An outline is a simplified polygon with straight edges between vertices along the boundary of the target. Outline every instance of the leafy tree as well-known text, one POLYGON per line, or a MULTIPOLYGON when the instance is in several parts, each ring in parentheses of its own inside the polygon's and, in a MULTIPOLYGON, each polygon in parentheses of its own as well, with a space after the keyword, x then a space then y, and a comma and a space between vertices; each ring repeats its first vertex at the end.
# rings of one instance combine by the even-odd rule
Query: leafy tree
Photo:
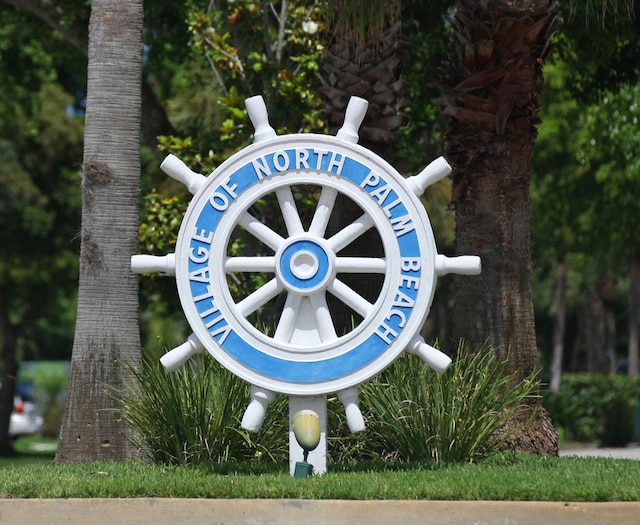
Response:
MULTIPOLYGON (((638 375, 638 329, 640 301, 640 272, 639 268, 640 244, 637 234, 637 218, 640 211, 640 136, 637 131, 640 118, 640 85, 622 85, 617 91, 604 91, 599 102, 590 106, 584 117, 583 123, 578 134, 578 159, 585 169, 585 176, 594 188, 590 202, 590 221, 584 225, 589 229, 585 234, 586 239, 599 238, 601 253, 608 254, 612 266, 623 266, 627 268, 630 276, 629 297, 629 375, 634 376, 638 375)), ((590 242, 590 248, 594 249, 594 243, 590 242)))
MULTIPOLYGON (((145 13, 146 23, 150 29, 144 35, 147 46, 146 61, 146 73, 143 78, 142 87, 143 112, 142 131, 143 142, 153 154, 157 152, 157 135, 171 133, 173 128, 158 97, 166 87, 174 70, 173 65, 184 57, 186 46, 186 37, 184 29, 185 3, 166 1, 147 2, 145 13)), ((62 5, 45 0, 0 0, 4 4, 13 6, 22 12, 32 14, 27 18, 36 38, 42 40, 41 35, 50 33, 43 26, 54 31, 52 39, 45 40, 49 48, 52 42, 62 39, 86 56, 88 49, 88 30, 90 3, 83 0, 69 0, 62 5)), ((86 61, 78 61, 78 56, 65 62, 70 69, 73 76, 85 78, 86 68, 78 65, 86 65, 86 61)), ((84 83, 80 82, 73 86, 64 86, 72 90, 82 86, 80 95, 84 98, 84 83)))
POLYGON ((0 87, 4 95, 0 99, 0 241, 3 247, 0 253, 0 369, 2 376, 0 391, 0 454, 10 454, 13 450, 8 438, 8 427, 14 400, 14 385, 20 360, 40 356, 66 355, 72 323, 70 312, 74 305, 77 264, 75 237, 79 218, 80 198, 75 170, 82 139, 82 120, 67 110, 75 104, 74 98, 63 90, 62 84, 75 85, 65 70, 63 57, 74 56, 72 51, 48 32, 36 35, 28 18, 15 10, 1 6, 0 11, 3 21, 0 31, 0 87), (40 329, 45 319, 57 328, 43 337, 40 329))
POLYGON ((279 133, 311 132, 324 129, 325 125, 317 109, 321 100, 317 94, 320 47, 318 31, 321 9, 301 7, 292 2, 266 3, 262 6, 253 1, 245 0, 237 2, 224 2, 213 10, 211 4, 205 10, 196 3, 190 4, 187 18, 190 37, 190 54, 173 84, 175 95, 168 100, 169 112, 179 132, 178 137, 166 137, 161 140, 163 151, 173 151, 189 161, 197 169, 207 172, 251 141, 253 132, 244 107, 244 99, 260 93, 270 108, 270 120, 279 133))
POLYGON ((568 65, 562 62, 546 64, 545 69, 545 88, 542 98, 542 121, 532 160, 532 256, 534 263, 534 302, 539 316, 552 315, 552 354, 550 358, 550 391, 559 392, 561 378, 567 309, 571 307, 567 303, 569 275, 572 269, 569 262, 577 251, 580 240, 576 225, 583 212, 584 187, 580 183, 580 167, 575 161, 575 146, 574 133, 580 118, 582 106, 566 87, 568 65))
MULTIPOLYGON (((609 347, 610 370, 616 370, 614 307, 618 318, 625 314, 618 297, 620 284, 625 282, 625 269, 629 260, 633 269, 633 259, 621 253, 610 237, 617 238, 618 227, 627 228, 619 218, 626 210, 625 205, 616 209, 614 222, 607 222, 607 232, 602 231, 601 200, 603 196, 603 183, 595 180, 592 167, 584 161, 584 153, 578 153, 579 143, 591 141, 602 132, 594 127, 586 128, 584 115, 593 111, 590 107, 596 104, 603 123, 619 117, 613 115, 603 116, 609 111, 600 103, 604 94, 611 99, 620 87, 632 85, 637 77, 637 68, 633 59, 628 59, 640 42, 637 9, 633 2, 602 1, 589 3, 573 2, 562 5, 565 22, 560 29, 553 63, 545 66, 545 90, 542 103, 542 123, 533 161, 532 197, 534 214, 533 253, 537 278, 538 331, 543 342, 547 308, 553 315, 553 333, 550 389, 559 390, 563 345, 565 339, 562 297, 566 297, 568 336, 577 330, 570 361, 565 358, 566 364, 600 371, 604 365, 605 348, 609 347), (584 339, 588 350, 586 364, 578 360, 579 339, 584 339), (588 329, 593 333, 583 336, 581 332, 588 329), (552 298, 554 285, 556 299, 552 298)), ((629 344, 632 349, 637 316, 629 315, 629 344)), ((636 304, 630 292, 629 308, 636 304)))
POLYGON ((640 52, 640 4, 632 0, 571 0, 560 4, 564 22, 557 39, 557 58, 567 65, 567 87, 574 96, 589 102, 598 101, 600 91, 615 90, 621 84, 635 84, 638 79, 637 57, 640 52))
POLYGON ((141 0, 124 3, 112 0, 102 0, 91 3, 87 100, 82 175, 82 219, 78 311, 67 398, 56 463, 103 460, 123 460, 131 455, 127 426, 113 409, 116 404, 105 385, 121 386, 126 379, 116 362, 125 362, 134 367, 140 359, 137 279, 130 270, 130 259, 137 251, 140 169, 140 141, 143 13, 141 0))

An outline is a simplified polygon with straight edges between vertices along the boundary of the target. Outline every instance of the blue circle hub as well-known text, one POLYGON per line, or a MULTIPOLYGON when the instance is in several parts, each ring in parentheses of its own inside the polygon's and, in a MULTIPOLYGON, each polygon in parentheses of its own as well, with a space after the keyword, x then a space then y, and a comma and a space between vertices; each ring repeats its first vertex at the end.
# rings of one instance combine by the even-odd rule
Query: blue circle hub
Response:
POLYGON ((278 264, 279 272, 285 286, 292 291, 300 293, 309 293, 317 290, 326 284, 331 274, 332 266, 326 250, 315 241, 305 239, 295 241, 285 247, 280 256, 278 264))

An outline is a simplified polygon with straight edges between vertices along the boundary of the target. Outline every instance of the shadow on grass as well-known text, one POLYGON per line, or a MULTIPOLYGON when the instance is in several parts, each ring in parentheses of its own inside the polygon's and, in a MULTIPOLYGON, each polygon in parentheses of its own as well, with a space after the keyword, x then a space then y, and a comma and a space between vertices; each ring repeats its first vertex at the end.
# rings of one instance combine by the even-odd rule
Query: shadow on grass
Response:
POLYGON ((35 436, 23 437, 17 439, 13 442, 14 454, 9 456, 0 457, 0 468, 13 467, 13 466, 33 464, 43 464, 52 463, 55 457, 57 446, 57 440, 53 439, 41 438, 35 436))
MULTIPOLYGON (((423 471, 436 471, 451 468, 457 465, 438 463, 434 461, 416 462, 407 462, 384 460, 355 460, 347 462, 329 463, 327 467, 328 472, 335 473, 377 473, 423 471)), ((289 474, 289 465, 284 463, 264 462, 245 462, 241 463, 225 462, 226 463, 194 465, 193 468, 208 474, 227 475, 255 475, 278 474, 289 474)), ((514 460, 511 456, 507 457, 503 456, 496 462, 508 464, 514 460)))

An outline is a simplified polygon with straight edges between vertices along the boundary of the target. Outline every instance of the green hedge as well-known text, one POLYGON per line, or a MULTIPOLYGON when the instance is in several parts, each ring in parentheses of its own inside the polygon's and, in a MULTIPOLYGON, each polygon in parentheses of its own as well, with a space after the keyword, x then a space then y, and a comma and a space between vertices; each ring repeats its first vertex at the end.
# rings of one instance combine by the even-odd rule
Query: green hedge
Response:
POLYGON ((598 374, 579 373, 563 375, 561 390, 558 394, 545 393, 543 403, 553 420, 555 425, 567 439, 588 442, 597 442, 604 446, 623 446, 633 439, 636 411, 636 405, 640 399, 640 377, 634 379, 624 375, 613 376, 598 374))

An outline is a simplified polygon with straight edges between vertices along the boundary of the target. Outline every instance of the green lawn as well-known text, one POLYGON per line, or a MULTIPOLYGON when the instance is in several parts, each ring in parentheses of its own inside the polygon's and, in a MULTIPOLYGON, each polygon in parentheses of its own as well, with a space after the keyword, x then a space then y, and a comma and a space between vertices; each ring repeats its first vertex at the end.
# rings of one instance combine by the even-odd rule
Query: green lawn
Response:
POLYGON ((61 467, 53 466, 51 453, 44 463, 4 462, 0 472, 0 498, 178 497, 183 498, 266 498, 486 500, 604 501, 640 501, 640 461, 597 458, 549 458, 508 454, 477 464, 439 466, 417 464, 357 463, 346 465, 329 465, 329 473, 321 477, 298 479, 289 477, 287 465, 249 464, 233 465, 225 464, 202 467, 171 467, 134 462, 121 464, 111 463, 78 464, 61 467))
POLYGON ((0 469, 24 465, 45 464, 51 464, 55 456, 57 443, 57 439, 52 438, 30 437, 18 438, 13 444, 17 455, 10 457, 0 457, 0 469))

